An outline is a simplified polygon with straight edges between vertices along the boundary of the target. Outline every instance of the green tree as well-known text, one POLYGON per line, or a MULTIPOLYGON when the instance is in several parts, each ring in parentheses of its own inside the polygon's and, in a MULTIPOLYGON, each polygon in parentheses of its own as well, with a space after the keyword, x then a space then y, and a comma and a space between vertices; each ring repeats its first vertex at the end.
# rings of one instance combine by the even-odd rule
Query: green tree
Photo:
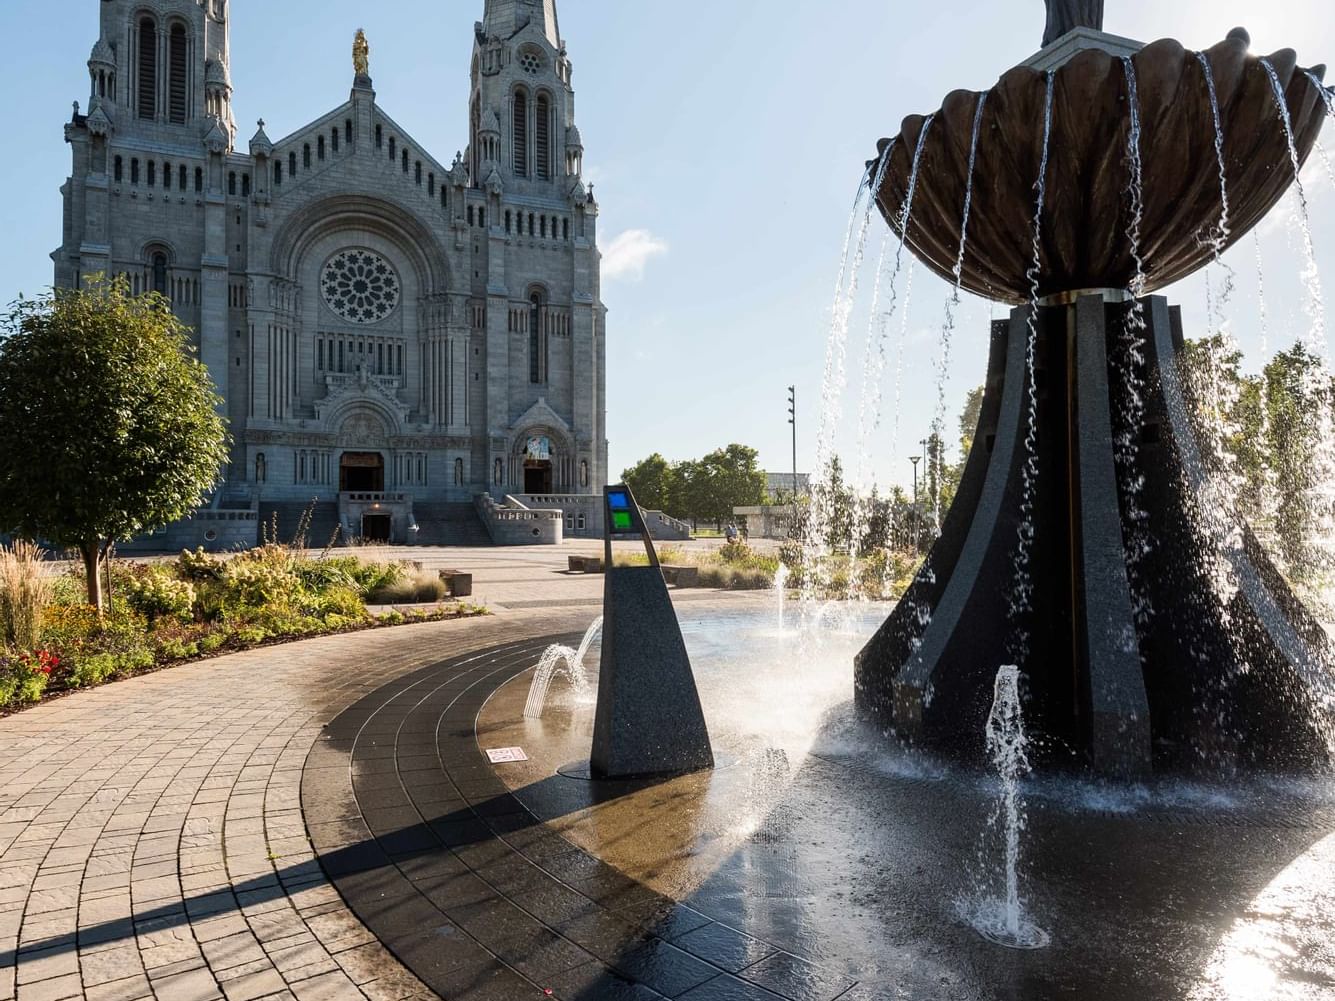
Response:
POLYGON ((1264 370, 1268 462, 1273 474, 1276 494, 1275 513, 1275 530, 1282 556, 1293 574, 1301 576, 1315 569, 1318 553, 1311 537, 1321 516, 1320 475, 1317 462, 1320 427, 1312 416, 1329 408, 1331 392, 1320 358, 1299 343, 1286 352, 1278 352, 1264 370))
POLYGON ((704 463, 694 460, 686 460, 674 464, 671 482, 671 510, 674 516, 689 520, 695 525, 702 520, 709 520, 716 507, 713 498, 713 485, 711 481, 711 471, 704 463))
POLYGON ((960 455, 956 463, 948 463, 942 458, 940 513, 943 520, 953 503, 970 453, 980 417, 985 387, 979 386, 969 391, 966 397, 964 406, 958 420, 960 455))
POLYGON ((196 359, 186 330, 162 295, 130 296, 127 281, 93 278, 80 290, 55 290, 35 300, 21 300, 10 307, 0 340, 0 524, 22 535, 79 551, 85 565, 89 603, 102 611, 101 567, 112 544, 158 529, 189 514, 214 487, 229 445, 226 427, 216 408, 221 404, 203 364, 196 359))
POLYGON ((734 443, 706 455, 701 464, 708 469, 710 482, 709 503, 713 510, 705 516, 720 524, 732 520, 734 508, 763 505, 766 501, 766 475, 758 466, 758 450, 734 443))
POLYGON ((680 513, 672 509, 674 469, 661 454, 655 453, 622 472, 623 482, 630 488, 639 504, 647 510, 659 510, 675 517, 683 517, 680 513))

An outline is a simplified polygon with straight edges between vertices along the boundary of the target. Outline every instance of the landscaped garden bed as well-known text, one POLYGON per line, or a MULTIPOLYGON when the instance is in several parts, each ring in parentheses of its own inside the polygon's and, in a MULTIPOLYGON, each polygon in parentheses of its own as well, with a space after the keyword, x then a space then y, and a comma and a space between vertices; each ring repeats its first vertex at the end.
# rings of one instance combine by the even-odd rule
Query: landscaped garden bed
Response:
POLYGON ((309 556, 294 548, 271 545, 221 558, 190 551, 169 562, 112 564, 102 614, 87 603, 87 580, 77 566, 56 574, 41 549, 17 542, 13 547, 0 547, 0 713, 22 708, 50 696, 210 656, 314 636, 487 614, 485 609, 466 602, 445 602, 446 588, 439 578, 402 563, 366 561, 354 555, 309 556), (372 615, 367 605, 410 604, 418 606, 372 615))

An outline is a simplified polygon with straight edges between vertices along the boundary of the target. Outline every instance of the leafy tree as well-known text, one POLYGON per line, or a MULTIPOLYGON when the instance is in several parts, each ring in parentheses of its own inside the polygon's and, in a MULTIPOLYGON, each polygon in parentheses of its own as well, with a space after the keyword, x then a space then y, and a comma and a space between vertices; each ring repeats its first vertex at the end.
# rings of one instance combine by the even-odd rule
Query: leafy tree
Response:
POLYGON ((964 406, 958 421, 960 453, 957 463, 948 463, 942 458, 940 513, 943 520, 953 503, 970 453, 980 417, 985 386, 979 386, 969 391, 966 397, 964 406))
POLYGON ((89 603, 101 611, 103 603, 99 571, 111 546, 179 520, 200 504, 215 485, 228 448, 228 436, 206 368, 194 356, 187 329, 173 315, 167 300, 158 294, 132 297, 125 279, 92 279, 80 290, 54 290, 41 298, 16 302, 5 319, 0 344, 0 526, 80 552, 86 572, 89 603))
POLYGON ((721 524, 732 519, 734 508, 763 505, 766 501, 766 475, 758 466, 758 450, 734 443, 706 455, 701 464, 708 469, 710 483, 709 500, 714 510, 705 516, 721 524))
POLYGON ((681 517, 679 512, 672 510, 674 469, 661 454, 655 453, 622 473, 623 482, 630 488, 639 504, 649 510, 659 510, 676 517, 681 517))

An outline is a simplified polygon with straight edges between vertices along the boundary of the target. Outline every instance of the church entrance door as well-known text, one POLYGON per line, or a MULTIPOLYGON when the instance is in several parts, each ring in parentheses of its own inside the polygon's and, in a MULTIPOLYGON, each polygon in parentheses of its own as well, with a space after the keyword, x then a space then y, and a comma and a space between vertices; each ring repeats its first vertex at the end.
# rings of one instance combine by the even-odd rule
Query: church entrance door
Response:
POLYGON ((362 538, 369 542, 386 543, 390 542, 392 521, 390 514, 364 514, 362 518, 362 529, 361 534, 362 538))
POLYGON ((530 460, 525 462, 524 471, 524 493, 530 495, 550 494, 553 489, 552 463, 548 461, 536 461, 530 460))
POLYGON ((383 492, 385 483, 384 456, 378 452, 343 452, 340 462, 340 492, 378 493, 383 492))

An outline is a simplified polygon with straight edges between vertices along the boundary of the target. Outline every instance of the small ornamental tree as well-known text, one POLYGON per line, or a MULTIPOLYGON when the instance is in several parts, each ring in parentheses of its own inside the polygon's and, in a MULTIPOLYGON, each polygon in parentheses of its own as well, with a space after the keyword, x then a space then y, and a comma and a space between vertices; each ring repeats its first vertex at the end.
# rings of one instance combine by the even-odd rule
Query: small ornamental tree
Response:
POLYGON ((112 545, 164 527, 192 512, 215 486, 229 446, 226 424, 217 409, 221 402, 180 321, 161 295, 131 296, 126 280, 95 277, 78 290, 54 290, 41 298, 13 303, 0 331, 0 529, 79 551, 86 571, 89 603, 102 611, 101 568, 112 545))

